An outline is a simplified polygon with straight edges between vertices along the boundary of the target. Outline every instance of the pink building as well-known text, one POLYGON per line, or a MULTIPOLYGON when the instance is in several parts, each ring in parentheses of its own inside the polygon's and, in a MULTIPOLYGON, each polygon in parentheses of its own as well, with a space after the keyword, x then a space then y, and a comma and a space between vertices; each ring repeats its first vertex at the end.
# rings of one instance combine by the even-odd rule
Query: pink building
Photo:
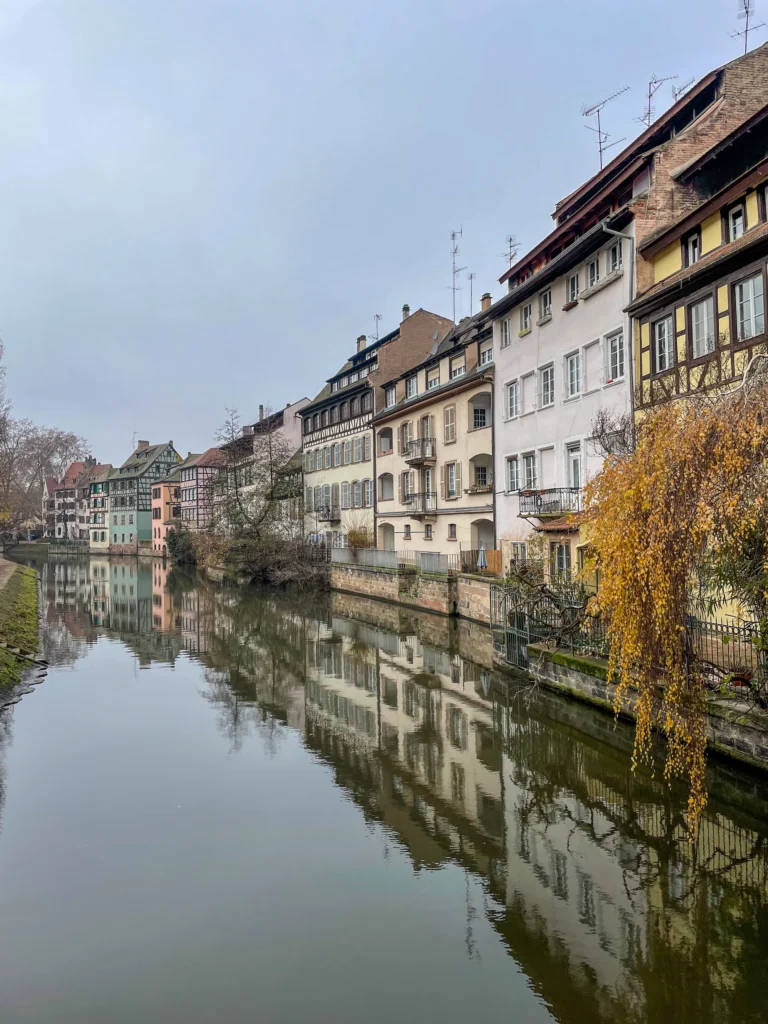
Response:
POLYGON ((180 470, 176 469, 171 475, 161 480, 153 481, 151 494, 152 556, 165 556, 167 552, 167 535, 169 531, 178 527, 180 523, 180 470))

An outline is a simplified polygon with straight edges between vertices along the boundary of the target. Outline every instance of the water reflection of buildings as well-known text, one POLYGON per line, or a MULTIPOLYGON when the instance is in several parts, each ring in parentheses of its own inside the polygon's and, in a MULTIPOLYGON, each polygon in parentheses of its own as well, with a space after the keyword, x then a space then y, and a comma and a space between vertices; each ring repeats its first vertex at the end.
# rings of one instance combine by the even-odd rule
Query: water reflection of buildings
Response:
POLYGON ((767 804, 745 776, 713 770, 709 806, 696 845, 686 842, 680 800, 659 781, 630 773, 631 733, 591 710, 540 691, 532 702, 493 670, 487 632, 344 595, 320 599, 218 589, 183 579, 172 582, 164 566, 119 560, 91 560, 89 596, 80 570, 50 577, 46 590, 54 606, 79 618, 81 631, 119 635, 143 663, 174 660, 182 650, 205 667, 205 696, 217 709, 220 726, 236 748, 252 730, 274 745, 289 728, 299 733, 369 820, 380 822, 419 868, 454 862, 483 880, 487 917, 558 1021, 747 1021, 760 1019, 768 933, 767 804), (126 603, 116 614, 113 601, 126 603))

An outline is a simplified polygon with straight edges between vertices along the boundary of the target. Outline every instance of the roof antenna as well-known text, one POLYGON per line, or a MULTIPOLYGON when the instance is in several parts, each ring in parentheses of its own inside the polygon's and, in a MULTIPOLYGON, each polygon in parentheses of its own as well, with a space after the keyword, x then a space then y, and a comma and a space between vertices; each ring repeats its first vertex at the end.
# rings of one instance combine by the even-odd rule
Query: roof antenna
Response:
POLYGON ((654 122, 654 109, 652 103, 653 96, 663 83, 676 79, 678 76, 674 75, 658 78, 655 74, 652 74, 648 84, 647 107, 643 114, 636 120, 648 127, 654 122))
POLYGON ((476 277, 477 276, 475 272, 470 272, 467 276, 469 281, 470 289, 470 316, 474 315, 473 314, 473 282, 476 277))
POLYGON ((589 107, 582 107, 581 114, 585 117, 596 115, 597 123, 597 128, 588 125, 584 126, 590 130, 595 131, 598 137, 598 144, 600 163, 600 169, 603 170, 603 155, 606 150, 624 141, 625 137, 606 145, 607 140, 610 136, 601 129, 601 112, 606 104, 629 90, 630 86, 626 86, 601 100, 597 103, 589 107))
POLYGON ((461 226, 458 231, 451 231, 452 277, 452 282, 453 318, 454 324, 456 321, 456 296, 457 286, 456 282, 457 276, 460 272, 466 269, 466 266, 460 267, 456 267, 456 258, 459 253, 458 238, 463 236, 463 230, 461 226))
POLYGON ((378 313, 374 315, 374 332, 370 339, 374 342, 379 342, 379 322, 382 318, 382 315, 378 313))
POLYGON ((519 244, 516 240, 515 236, 510 234, 506 236, 506 240, 507 248, 504 254, 504 258, 507 259, 510 268, 511 268, 519 250, 519 244))
POLYGON ((765 27, 765 23, 762 22, 755 25, 750 23, 755 14, 755 5, 754 0, 737 0, 738 14, 738 18, 745 21, 745 26, 743 30, 737 30, 731 33, 731 38, 744 37, 744 54, 748 53, 748 38, 750 32, 765 27))
POLYGON ((138 432, 134 431, 132 437, 132 451, 134 451, 136 447, 136 439, 137 433, 138 432))
POLYGON ((672 86, 672 90, 675 104, 680 98, 694 83, 695 79, 692 78, 679 87, 672 86))

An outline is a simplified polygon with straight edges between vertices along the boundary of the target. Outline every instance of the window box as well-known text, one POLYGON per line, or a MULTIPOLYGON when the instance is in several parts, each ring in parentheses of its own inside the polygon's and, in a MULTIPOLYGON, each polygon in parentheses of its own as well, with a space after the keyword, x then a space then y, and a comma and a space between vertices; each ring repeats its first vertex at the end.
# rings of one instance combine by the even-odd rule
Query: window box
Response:
POLYGON ((574 308, 578 305, 578 299, 574 299, 569 301, 562 307, 562 311, 568 311, 574 308))
POLYGON ((518 332, 518 337, 521 338, 531 333, 532 329, 533 328, 529 327, 525 329, 518 332))

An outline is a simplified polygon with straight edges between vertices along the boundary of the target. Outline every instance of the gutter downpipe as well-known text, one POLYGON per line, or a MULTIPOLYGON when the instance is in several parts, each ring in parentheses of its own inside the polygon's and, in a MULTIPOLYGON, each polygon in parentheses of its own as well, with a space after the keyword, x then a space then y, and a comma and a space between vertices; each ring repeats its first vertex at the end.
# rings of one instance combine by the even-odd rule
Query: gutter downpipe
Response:
MULTIPOLYGON (((635 236, 612 229, 603 224, 603 231, 609 235, 628 240, 630 244, 630 261, 629 306, 634 298, 635 252, 635 236)), ((632 329, 632 316, 628 313, 629 326, 628 333, 630 354, 629 365, 630 399, 630 412, 634 430, 634 333, 632 329)))

